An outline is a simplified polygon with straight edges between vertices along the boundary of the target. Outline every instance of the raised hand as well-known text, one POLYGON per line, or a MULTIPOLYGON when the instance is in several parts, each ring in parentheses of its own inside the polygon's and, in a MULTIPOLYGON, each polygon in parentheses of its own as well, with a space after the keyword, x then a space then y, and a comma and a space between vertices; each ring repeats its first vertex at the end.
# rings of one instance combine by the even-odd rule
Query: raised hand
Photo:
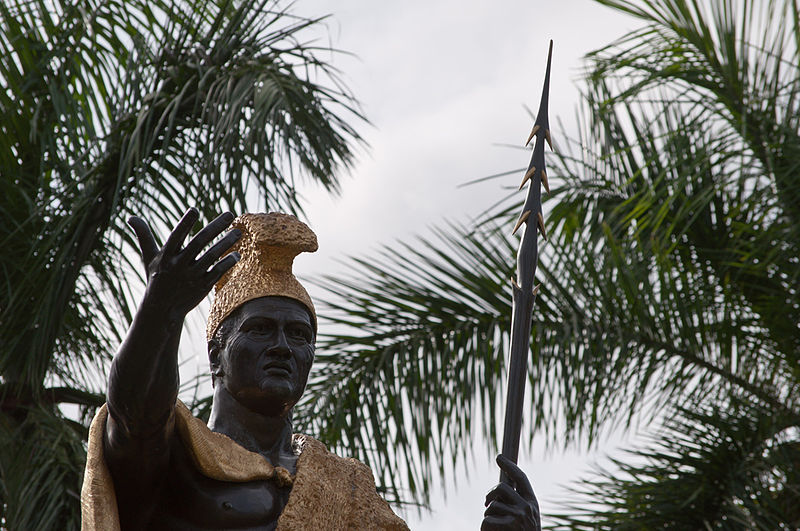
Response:
POLYGON ((539 506, 530 483, 526 475, 519 467, 500 453, 497 458, 497 464, 514 483, 514 487, 505 483, 501 483, 496 486, 488 493, 485 503, 486 509, 483 522, 481 526, 481 531, 512 530, 541 531, 541 527, 539 506))
POLYGON ((159 247, 147 222, 133 215, 128 221, 138 240, 147 278, 147 286, 144 302, 175 312, 174 317, 182 318, 206 296, 214 285, 240 258, 238 253, 231 253, 220 261, 219 258, 233 246, 242 234, 238 229, 232 230, 198 258, 199 253, 215 238, 230 225, 235 217, 230 213, 223 213, 197 233, 185 247, 181 248, 191 229, 200 217, 198 211, 192 207, 184 215, 167 239, 163 247, 159 247))

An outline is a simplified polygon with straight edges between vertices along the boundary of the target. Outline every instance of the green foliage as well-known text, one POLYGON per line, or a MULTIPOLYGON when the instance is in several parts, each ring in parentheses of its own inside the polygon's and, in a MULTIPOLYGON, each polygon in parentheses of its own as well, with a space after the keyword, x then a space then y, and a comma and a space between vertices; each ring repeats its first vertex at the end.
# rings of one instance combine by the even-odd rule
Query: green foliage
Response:
MULTIPOLYGON (((609 429, 664 419, 657 443, 640 453, 650 461, 625 465, 596 479, 570 507, 592 507, 558 521, 567 527, 611 528, 630 521, 630 527, 797 527, 795 507, 800 506, 796 448, 800 441, 800 226, 797 214, 800 203, 800 28, 795 2, 661 0, 640 2, 607 1, 603 3, 641 18, 645 27, 588 56, 581 138, 563 143, 548 173, 553 187, 547 223, 549 237, 536 275, 543 285, 534 312, 529 431, 559 445, 594 443, 609 429), (787 450, 765 455, 774 443, 787 450)), ((383 480, 400 477, 399 486, 418 491, 431 481, 433 470, 408 462, 413 455, 458 460, 471 449, 470 416, 478 411, 493 444, 510 318, 508 279, 515 241, 509 234, 522 202, 502 201, 471 229, 451 226, 439 233, 436 245, 408 243, 401 250, 352 261, 352 279, 326 279, 340 334, 327 338, 324 381, 310 385, 312 412, 326 423, 328 440, 390 467, 383 480)))
POLYGON ((80 528, 80 488, 86 451, 84 443, 88 432, 83 425, 66 419, 49 408, 30 406, 24 411, 24 417, 7 415, 0 416, 0 444, 3 452, 1 489, 4 506, 0 528, 7 529, 53 529, 76 530, 80 528))
POLYGON ((795 529, 800 521, 797 499, 800 494, 800 446, 797 442, 797 420, 754 404, 734 403, 717 410, 705 406, 694 410, 678 410, 652 438, 648 451, 631 451, 627 458, 614 460, 617 470, 600 472, 598 478, 584 481, 576 492, 580 501, 568 505, 569 513, 555 517, 561 529, 718 529, 761 530, 795 529))
MULTIPOLYGON (((391 499, 411 500, 428 490, 432 474, 431 457, 458 456, 470 446, 477 426, 486 425, 494 438, 494 424, 488 416, 482 423, 475 422, 477 388, 485 416, 494 411, 504 354, 508 345, 508 311, 510 266, 503 258, 513 252, 506 242, 492 240, 481 230, 457 239, 440 230, 436 239, 385 247, 378 258, 355 261, 351 278, 327 278, 320 285, 340 295, 340 299, 327 305, 323 330, 344 329, 346 333, 318 337, 314 377, 308 384, 304 402, 297 409, 303 416, 295 419, 302 429, 314 433, 328 444, 359 456, 370 465, 391 499)), ((440 475, 445 465, 440 458, 440 475)))
MULTIPOLYGON (((334 193, 338 191, 337 171, 351 162, 351 143, 361 140, 346 120, 361 119, 353 100, 320 54, 332 51, 303 41, 305 30, 319 21, 295 17, 273 1, 239 2, 224 0, 144 0, 18 1, 0 3, 0 249, 0 418, 6 434, 26 434, 27 440, 49 440, 61 453, 75 458, 65 424, 63 438, 44 433, 65 419, 53 403, 76 403, 85 411, 102 403, 103 369, 131 318, 139 272, 136 246, 124 221, 134 213, 162 227, 172 226, 188 206, 196 206, 208 221, 225 208, 237 212, 252 208, 300 211, 296 190, 301 177, 334 193), (29 418, 49 413, 49 423, 33 423, 29 418)), ((75 527, 75 499, 82 458, 60 460, 50 476, 37 473, 41 456, 22 456, 23 446, 3 444, 0 456, 1 506, 6 523, 20 530, 75 527), (48 511, 23 511, 24 488, 52 495, 48 511), (33 463, 29 481, 12 469, 26 462, 33 463)))

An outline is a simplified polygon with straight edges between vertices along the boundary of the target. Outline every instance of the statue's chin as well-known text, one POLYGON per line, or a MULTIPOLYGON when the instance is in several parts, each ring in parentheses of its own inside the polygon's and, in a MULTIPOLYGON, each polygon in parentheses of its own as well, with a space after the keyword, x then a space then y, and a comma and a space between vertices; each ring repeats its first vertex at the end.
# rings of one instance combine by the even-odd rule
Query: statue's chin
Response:
POLYGON ((260 414, 268 416, 283 416, 287 414, 296 403, 298 399, 295 395, 293 387, 287 381, 286 385, 262 385, 261 389, 255 392, 244 391, 236 394, 234 398, 247 409, 260 414))

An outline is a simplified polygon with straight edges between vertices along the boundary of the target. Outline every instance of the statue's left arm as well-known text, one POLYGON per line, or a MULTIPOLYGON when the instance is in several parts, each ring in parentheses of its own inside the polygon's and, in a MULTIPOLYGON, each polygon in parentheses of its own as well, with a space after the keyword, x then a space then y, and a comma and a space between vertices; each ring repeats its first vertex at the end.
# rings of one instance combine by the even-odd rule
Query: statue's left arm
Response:
POLYGON ((136 216, 128 220, 138 240, 147 276, 145 292, 126 336, 113 361, 109 375, 107 398, 108 414, 104 432, 104 460, 113 478, 122 525, 136 528, 147 521, 147 512, 154 504, 157 488, 162 482, 169 460, 170 444, 174 430, 175 406, 179 383, 177 354, 184 317, 208 294, 216 281, 238 261, 238 254, 232 253, 220 260, 240 236, 238 230, 231 231, 212 246, 212 242, 231 222, 234 218, 229 212, 220 216, 199 232, 184 246, 183 242, 200 216, 195 209, 190 209, 169 236, 163 246, 159 246, 147 223, 136 216))
POLYGON ((513 482, 514 486, 504 483, 500 483, 491 490, 486 498, 485 504, 487 508, 485 512, 485 517, 481 526, 481 531, 517 530, 534 531, 541 531, 541 526, 539 505, 530 483, 526 475, 517 465, 501 454, 497 458, 497 464, 513 482))
POLYGON ((164 425, 173 412, 179 385, 177 359, 178 348, 185 316, 210 292, 216 281, 238 261, 238 254, 230 254, 224 259, 218 260, 238 239, 239 231, 231 231, 208 250, 202 252, 234 220, 231 213, 222 214, 200 231, 184 246, 184 242, 200 216, 196 209, 189 209, 161 247, 144 219, 133 216, 128 220, 137 237, 147 278, 147 285, 139 306, 126 336, 114 358, 110 369, 107 398, 111 420, 109 433, 118 422, 125 432, 137 436, 151 433, 164 425))

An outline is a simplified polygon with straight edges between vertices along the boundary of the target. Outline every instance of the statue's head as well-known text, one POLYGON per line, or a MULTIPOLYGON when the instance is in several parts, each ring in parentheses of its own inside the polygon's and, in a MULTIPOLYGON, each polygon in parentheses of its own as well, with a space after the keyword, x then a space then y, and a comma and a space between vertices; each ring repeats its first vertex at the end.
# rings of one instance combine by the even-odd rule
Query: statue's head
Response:
POLYGON ((214 386, 221 386, 234 398, 249 409, 260 413, 274 416, 286 414, 300 399, 304 390, 313 361, 315 333, 311 314, 305 306, 294 299, 270 296, 250 300, 240 306, 222 322, 209 343, 209 358, 214 386))
POLYGON ((308 294, 292 273, 292 264, 295 256, 304 251, 314 252, 317 248, 316 236, 306 225, 290 215, 271 213, 267 214, 245 214, 236 219, 232 226, 242 231, 242 237, 231 250, 241 253, 241 259, 217 284, 209 319, 207 332, 212 381, 249 409, 266 414, 285 414, 301 398, 313 360, 316 331, 316 316, 313 304, 308 294))

